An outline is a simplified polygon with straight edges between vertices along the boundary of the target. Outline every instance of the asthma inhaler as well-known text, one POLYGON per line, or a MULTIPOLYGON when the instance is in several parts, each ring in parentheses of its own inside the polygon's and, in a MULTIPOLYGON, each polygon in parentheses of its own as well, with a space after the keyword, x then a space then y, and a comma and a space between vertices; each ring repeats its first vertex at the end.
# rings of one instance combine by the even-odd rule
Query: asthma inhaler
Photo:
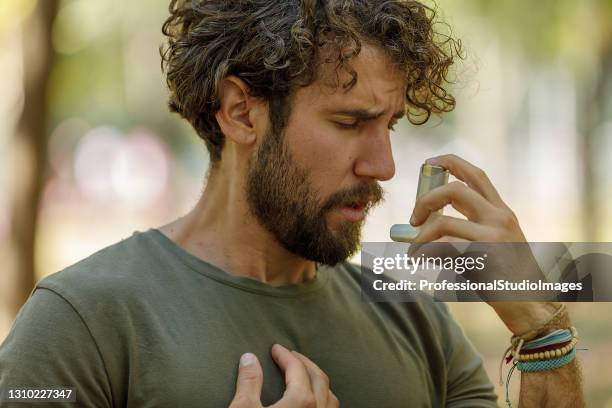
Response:
MULTIPOLYGON (((425 163, 421 165, 416 198, 418 200, 422 196, 434 188, 444 185, 448 182, 449 172, 442 167, 425 163)), ((390 237, 393 241, 400 242, 410 242, 415 239, 419 232, 420 228, 407 224, 394 224, 391 228, 390 233, 390 237)), ((425 222, 425 223, 435 218, 436 215, 440 215, 443 213, 443 209, 439 209, 439 210, 431 214, 425 222)))

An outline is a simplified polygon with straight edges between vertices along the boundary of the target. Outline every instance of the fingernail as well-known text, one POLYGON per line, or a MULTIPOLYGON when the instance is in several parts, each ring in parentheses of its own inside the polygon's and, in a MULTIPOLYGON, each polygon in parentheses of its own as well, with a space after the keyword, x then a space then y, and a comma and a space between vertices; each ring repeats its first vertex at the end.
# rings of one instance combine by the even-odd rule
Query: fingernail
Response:
POLYGON ((255 363, 256 361, 256 357, 254 354, 250 353, 246 353, 241 356, 240 361, 240 367, 248 366, 255 363))
POLYGON ((434 158, 430 158, 425 161, 429 164, 437 164, 438 162, 438 157, 432 157, 434 158))
POLYGON ((416 215, 412 214, 410 220, 410 224, 414 226, 415 224, 415 216, 416 215))

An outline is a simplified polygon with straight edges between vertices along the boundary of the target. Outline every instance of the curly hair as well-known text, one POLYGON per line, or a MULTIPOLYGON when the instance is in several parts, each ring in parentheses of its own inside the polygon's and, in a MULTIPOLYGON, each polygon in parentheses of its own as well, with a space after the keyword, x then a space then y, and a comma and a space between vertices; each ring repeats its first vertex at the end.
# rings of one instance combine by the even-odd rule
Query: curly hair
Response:
POLYGON ((289 104, 284 103, 296 87, 307 86, 315 81, 321 64, 333 64, 337 79, 339 70, 347 71, 351 80, 337 85, 349 90, 358 81, 357 75, 349 61, 359 53, 363 42, 379 46, 407 79, 406 114, 412 124, 423 124, 434 114, 454 110, 455 99, 444 87, 449 84, 449 69, 455 57, 461 57, 461 42, 436 30, 436 10, 418 1, 402 0, 171 0, 169 7, 170 15, 163 25, 162 32, 168 39, 167 44, 161 47, 162 67, 170 93, 169 108, 187 120, 206 143, 213 165, 220 160, 225 139, 214 116, 220 107, 219 84, 225 76, 236 75, 248 85, 250 95, 261 98, 269 103, 273 125, 286 119, 289 104))

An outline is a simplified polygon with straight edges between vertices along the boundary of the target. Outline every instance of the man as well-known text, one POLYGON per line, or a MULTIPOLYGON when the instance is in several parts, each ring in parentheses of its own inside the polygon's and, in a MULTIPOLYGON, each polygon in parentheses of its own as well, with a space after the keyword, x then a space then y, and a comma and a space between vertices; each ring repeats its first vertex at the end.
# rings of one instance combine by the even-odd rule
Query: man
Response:
MULTIPOLYGON (((441 41, 433 31, 433 11, 415 1, 172 1, 164 30, 170 41, 163 55, 172 109, 188 120, 207 145, 212 161, 205 191, 193 211, 164 227, 137 234, 41 281, 22 310, 0 352, 1 387, 74 386, 80 406, 122 406, 299 407, 397 407, 412 406, 495 407, 496 396, 479 357, 443 304, 424 299, 413 304, 361 302, 358 268, 345 261, 358 249, 361 227, 369 209, 383 199, 379 182, 393 178, 394 168, 389 133, 394 124, 405 115, 414 123, 423 123, 432 114, 451 110, 455 101, 444 89, 447 71, 459 46, 454 40, 441 41)), ((427 242, 447 235, 475 241, 525 241, 517 221, 482 170, 450 154, 433 159, 461 180, 430 192, 416 204, 412 223, 419 226, 429 213, 451 202, 468 220, 444 217, 426 225, 416 241, 427 242)), ((583 405, 576 362, 556 370, 522 375, 521 406, 554 407, 583 405)), ((547 322, 558 306, 551 303, 491 304, 512 333, 522 334, 547 322)), ((559 328, 569 325, 568 316, 561 316, 559 328)))

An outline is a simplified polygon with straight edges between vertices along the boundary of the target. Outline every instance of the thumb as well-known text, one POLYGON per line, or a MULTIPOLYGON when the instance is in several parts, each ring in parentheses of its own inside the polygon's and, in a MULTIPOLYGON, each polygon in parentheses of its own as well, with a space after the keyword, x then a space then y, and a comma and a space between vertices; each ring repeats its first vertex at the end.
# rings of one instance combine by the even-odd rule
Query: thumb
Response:
POLYGON ((241 356, 240 360, 236 386, 236 391, 234 401, 238 400, 243 401, 249 401, 256 402, 260 406, 261 393, 263 382, 263 370, 256 356, 251 353, 246 353, 241 356))

